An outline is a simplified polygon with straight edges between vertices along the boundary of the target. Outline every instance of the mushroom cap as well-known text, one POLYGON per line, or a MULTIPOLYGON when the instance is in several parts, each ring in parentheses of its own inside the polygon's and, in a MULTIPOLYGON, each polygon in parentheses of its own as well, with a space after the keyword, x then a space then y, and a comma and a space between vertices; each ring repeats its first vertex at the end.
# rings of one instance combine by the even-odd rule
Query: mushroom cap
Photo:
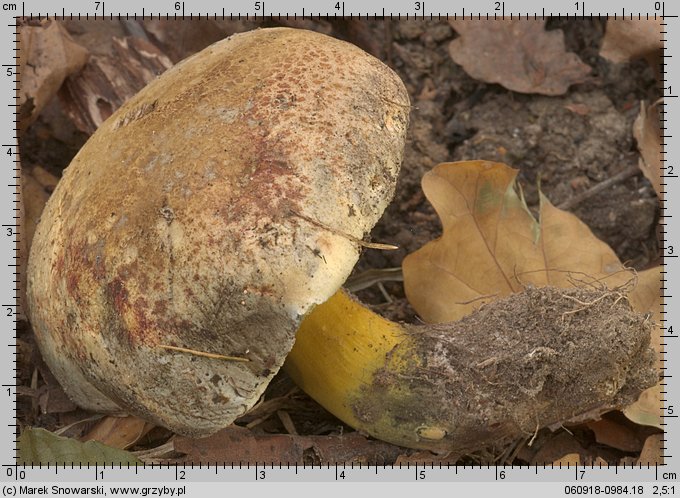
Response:
POLYGON ((231 423, 255 403, 290 351, 301 318, 343 285, 361 251, 355 240, 366 236, 392 198, 401 161, 409 113, 409 97, 399 77, 380 61, 349 43, 305 30, 275 28, 251 31, 222 40, 177 64, 134 96, 102 125, 73 159, 46 206, 34 238, 28 265, 29 314, 43 357, 70 397, 81 407, 101 412, 128 412, 189 436, 207 435, 231 423), (204 353, 241 357, 245 362, 209 357, 204 353))

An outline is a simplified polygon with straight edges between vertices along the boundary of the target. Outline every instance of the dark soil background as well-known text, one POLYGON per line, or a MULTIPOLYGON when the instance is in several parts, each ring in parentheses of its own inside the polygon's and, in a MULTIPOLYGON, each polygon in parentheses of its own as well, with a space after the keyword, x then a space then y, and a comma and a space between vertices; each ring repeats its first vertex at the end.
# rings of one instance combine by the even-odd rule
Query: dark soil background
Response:
MULTIPOLYGON (((538 204, 537 186, 539 181, 543 192, 556 205, 637 163, 639 155, 631 132, 640 100, 656 100, 659 91, 652 69, 643 61, 627 64, 612 64, 597 55, 606 23, 598 20, 550 20, 547 28, 564 30, 566 46, 594 69, 589 82, 574 86, 563 98, 520 94, 472 79, 449 56, 447 45, 456 35, 446 22, 398 22, 392 31, 392 66, 406 83, 414 106, 402 173, 395 200, 373 232, 375 240, 400 245, 400 250, 393 253, 366 252, 357 269, 400 266, 402 258, 441 234, 438 219, 420 189, 420 179, 431 167, 441 162, 478 159, 503 162, 520 170, 519 181, 531 208, 538 204), (581 104, 585 116, 568 109, 572 104, 581 104)), ((615 251, 621 259, 639 270, 657 258, 658 246, 656 234, 657 198, 648 181, 640 174, 612 187, 603 195, 593 197, 575 206, 572 211, 615 251)), ((398 301, 388 312, 394 319, 413 320, 412 313, 398 301)), ((389 284, 385 286, 397 300, 404 298, 402 285, 389 284)), ((385 302, 382 294, 361 294, 369 303, 385 302)))
MULTIPOLYGON (((366 250, 354 272, 399 267, 404 256, 440 235, 442 226, 419 186, 423 174, 440 162, 479 159, 499 161, 520 169, 519 180, 530 207, 535 208, 538 202, 538 186, 557 207, 595 185, 638 163, 639 154, 631 131, 641 100, 656 101, 660 96, 653 70, 644 60, 615 65, 598 56, 606 20, 551 20, 546 29, 562 29, 567 47, 593 68, 587 82, 573 86, 565 96, 553 97, 521 94, 473 79, 450 58, 448 45, 457 35, 446 21, 268 21, 264 23, 208 21, 183 22, 144 21, 140 24, 148 38, 175 62, 230 34, 263 26, 287 25, 320 31, 356 44, 383 60, 400 75, 410 94, 413 107, 403 166, 394 200, 371 235, 374 241, 399 245, 399 250, 388 252, 366 250)), ((580 218, 630 266, 639 270, 658 260, 657 228, 658 200, 650 184, 641 173, 616 184, 604 192, 576 204, 570 210, 580 218)), ((58 177, 87 138, 66 114, 57 97, 20 139, 23 168, 30 172, 38 165, 58 177)), ((20 365, 25 391, 34 394, 20 397, 19 416, 23 423, 55 430, 93 416, 70 407, 49 412, 43 408, 35 394, 41 387, 54 390, 53 404, 61 395, 39 357, 26 324, 20 339, 24 352, 20 365)), ((266 399, 279 399, 299 434, 335 434, 351 431, 298 390, 284 375, 278 376, 265 394, 266 399)), ((360 298, 391 319, 415 322, 417 318, 405 299, 401 282, 387 281, 359 292, 360 298)), ((108 53, 112 36, 130 36, 129 26, 119 22, 70 22, 64 23, 74 39, 94 53, 108 53)), ((286 421, 274 414, 258 422, 257 417, 247 415, 238 422, 268 433, 286 433, 286 421)), ((167 431, 155 428, 136 448, 150 448, 168 438, 167 431)), ((606 460, 617 461, 631 454, 604 447, 599 454, 606 460)), ((583 445, 595 444, 587 429, 576 429, 575 435, 583 445)), ((498 460, 498 453, 473 456, 464 461, 486 462, 498 460)), ((86 422, 65 433, 77 436, 85 432, 86 422)), ((515 451, 504 455, 505 461, 522 461, 515 451)))

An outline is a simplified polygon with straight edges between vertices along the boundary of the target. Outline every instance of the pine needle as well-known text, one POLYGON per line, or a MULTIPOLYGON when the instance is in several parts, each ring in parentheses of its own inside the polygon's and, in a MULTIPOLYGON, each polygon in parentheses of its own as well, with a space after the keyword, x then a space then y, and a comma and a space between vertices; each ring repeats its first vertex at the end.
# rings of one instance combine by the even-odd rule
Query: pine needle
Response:
POLYGON ((167 345, 158 345, 158 347, 169 350, 185 353, 192 354, 192 355, 228 361, 243 362, 248 362, 251 360, 247 358, 233 356, 229 356, 213 353, 199 351, 186 348, 167 345))
POLYGON ((314 219, 295 211, 291 210, 291 213, 300 218, 318 227, 340 236, 344 237, 353 242, 363 247, 372 249, 387 250, 396 250, 400 247, 390 244, 368 242, 341 231, 328 226, 314 219))

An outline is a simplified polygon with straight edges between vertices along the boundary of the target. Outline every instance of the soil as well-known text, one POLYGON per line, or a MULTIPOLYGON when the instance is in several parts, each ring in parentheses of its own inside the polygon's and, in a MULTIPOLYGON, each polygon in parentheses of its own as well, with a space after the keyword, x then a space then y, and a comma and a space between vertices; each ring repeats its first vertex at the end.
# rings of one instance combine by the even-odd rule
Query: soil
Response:
MULTIPOLYGON (((520 170, 518 178, 530 207, 537 207, 539 181, 542 192, 556 205, 637 163, 639 155, 631 131, 641 100, 651 101, 659 97, 653 70, 643 61, 626 64, 611 64, 597 55, 604 31, 604 21, 577 20, 563 21, 551 20, 547 25, 549 29, 563 29, 567 46, 593 68, 589 82, 575 86, 563 97, 516 94, 498 85, 474 81, 449 57, 448 46, 455 34, 446 22, 401 21, 393 27, 393 66, 407 85, 414 106, 401 176, 394 201, 373 231, 373 240, 400 245, 400 250, 392 252, 366 252, 356 267, 357 272, 371 268, 399 267, 404 256, 442 234, 439 220, 420 189, 421 176, 439 162, 477 159, 503 162, 520 170)), ((616 252, 620 259, 636 269, 643 268, 658 258, 656 228, 658 201, 650 183, 640 174, 612 187, 606 194, 593 197, 574 207, 573 212, 616 252)), ((382 293, 375 289, 364 290, 359 296, 389 318, 413 322, 417 320, 405 299, 401 284, 384 284, 392 301, 388 303, 382 293)))
POLYGON ((642 391, 656 384, 655 354, 650 345, 651 324, 642 314, 634 313, 618 292, 544 287, 528 289, 482 306, 459 321, 436 325, 408 326, 409 338, 389 353, 384 366, 373 375, 373 380, 352 407, 357 417, 384 441, 441 452, 454 451, 459 456, 494 445, 501 448, 516 440, 537 433, 539 428, 567 422, 575 414, 589 413, 594 416, 633 402, 642 391), (404 363, 404 358, 413 358, 414 352, 418 360, 404 363))
MULTIPOLYGON (((409 91, 413 107, 404 160, 395 198, 370 236, 375 241, 399 245, 396 251, 365 250, 354 272, 399 267, 404 256, 442 234, 439 220, 420 189, 422 175, 441 162, 474 159, 502 161, 520 170, 519 181, 531 208, 538 204, 538 187, 556 206, 638 162, 639 155, 631 131, 641 100, 654 101, 660 96, 653 70, 643 61, 615 65, 598 56, 605 20, 548 20, 547 29, 563 29, 567 47, 593 68, 587 82, 573 86, 565 96, 557 97, 517 94, 500 86, 471 79, 449 56, 448 45, 457 35, 445 21, 266 21, 266 26, 285 25, 321 31, 357 44, 385 61, 399 74, 409 91)), ((575 206, 572 210, 631 267, 641 269, 657 261, 659 249, 656 232, 658 201, 650 184, 640 173, 575 206)), ((22 166, 29 171, 38 165, 59 176, 88 136, 76 128, 56 98, 21 138, 22 166)), ((22 383, 33 395, 22 398, 19 411, 22 422, 54 429, 87 417, 62 400, 54 411, 48 411, 45 399, 35 395, 41 384, 45 390, 54 387, 41 363, 28 327, 20 333, 23 354, 20 358, 22 383)), ((258 27, 255 23, 218 21, 196 25, 144 21, 147 37, 176 61, 229 34, 258 27)), ((300 393, 284 375, 278 376, 264 397, 288 396, 291 418, 300 434, 327 434, 351 430, 300 393)), ((388 318, 414 323, 419 320, 407 303, 401 282, 389 281, 359 292, 358 296, 388 318)), ((95 52, 103 50, 113 34, 120 36, 125 33, 119 26, 100 32, 95 24, 82 21, 66 25, 75 39, 95 52)), ((277 417, 270 417, 259 423, 258 428, 268 432, 286 431, 277 417)), ((473 461, 495 461, 497 454, 473 457, 473 461)), ((75 436, 84 431, 87 424, 72 432, 75 436)))

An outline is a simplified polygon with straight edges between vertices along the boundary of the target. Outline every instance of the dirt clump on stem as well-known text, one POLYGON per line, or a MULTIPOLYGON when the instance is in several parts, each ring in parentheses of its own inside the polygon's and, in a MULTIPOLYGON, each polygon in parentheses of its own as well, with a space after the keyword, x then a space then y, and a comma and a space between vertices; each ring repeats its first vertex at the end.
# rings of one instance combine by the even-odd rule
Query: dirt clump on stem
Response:
POLYGON ((420 421, 413 429, 431 450, 435 439, 437 449, 463 454, 493 445, 502 446, 519 437, 530 437, 543 427, 558 427, 563 423, 592 419, 607 411, 633 402, 640 393, 657 382, 653 351, 650 347, 651 322, 647 316, 633 311, 622 293, 612 290, 532 288, 486 305, 459 321, 446 324, 408 327, 411 340, 404 341, 390 353, 383 368, 376 372, 372 382, 358 398, 353 408, 357 417, 364 420, 386 417, 381 426, 403 429, 404 420, 420 421), (406 357, 413 359, 404 365, 406 357))

